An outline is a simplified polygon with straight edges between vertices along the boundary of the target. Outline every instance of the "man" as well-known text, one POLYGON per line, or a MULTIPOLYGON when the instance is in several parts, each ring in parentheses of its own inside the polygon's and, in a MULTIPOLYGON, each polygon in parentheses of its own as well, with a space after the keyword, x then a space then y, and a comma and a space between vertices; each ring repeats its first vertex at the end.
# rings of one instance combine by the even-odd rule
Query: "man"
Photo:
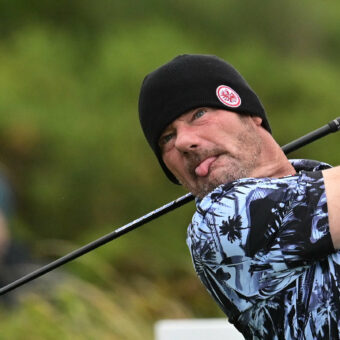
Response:
POLYGON ((139 101, 140 121, 145 135, 165 173, 172 182, 181 184, 196 196, 197 210, 189 227, 187 241, 196 271, 201 281, 234 325, 248 339, 340 339, 340 254, 337 250, 340 246, 340 167, 330 169, 328 164, 306 160, 289 161, 273 138, 264 108, 254 92, 242 77, 233 67, 217 57, 205 55, 181 55, 147 75, 142 85, 139 101))

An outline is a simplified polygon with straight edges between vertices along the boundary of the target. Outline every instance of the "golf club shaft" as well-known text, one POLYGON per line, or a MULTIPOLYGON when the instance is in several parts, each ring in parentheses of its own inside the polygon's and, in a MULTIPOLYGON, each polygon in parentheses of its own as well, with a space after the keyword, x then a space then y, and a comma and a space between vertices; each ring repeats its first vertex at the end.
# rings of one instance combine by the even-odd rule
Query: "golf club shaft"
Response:
MULTIPOLYGON (((193 200, 194 196, 189 193, 131 222, 96 240, 80 248, 75 250, 60 258, 8 284, 0 289, 0 296, 47 273, 103 245, 149 222, 185 204, 193 200)), ((282 147, 282 150, 287 154, 330 133, 338 131, 340 128, 340 116, 322 127, 303 136, 282 147)))

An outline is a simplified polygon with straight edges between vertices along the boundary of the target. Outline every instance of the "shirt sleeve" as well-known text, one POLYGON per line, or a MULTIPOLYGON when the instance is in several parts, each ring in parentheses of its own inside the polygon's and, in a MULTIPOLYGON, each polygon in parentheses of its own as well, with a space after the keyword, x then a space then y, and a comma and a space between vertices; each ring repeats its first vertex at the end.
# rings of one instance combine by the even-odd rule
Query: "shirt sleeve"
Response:
POLYGON ((246 179, 238 181, 232 185, 225 185, 218 188, 201 201, 189 227, 187 241, 197 273, 210 292, 221 306, 223 297, 227 295, 229 300, 236 302, 241 309, 246 309, 250 297, 272 295, 288 285, 304 272, 314 262, 324 258, 335 251, 329 231, 327 205, 322 174, 319 170, 318 172, 304 172, 298 175, 279 179, 246 179))
POLYGON ((294 267, 307 264, 311 262, 320 260, 329 255, 335 252, 331 238, 329 228, 327 204, 324 183, 321 170, 317 172, 304 172, 296 177, 296 183, 288 181, 281 184, 277 189, 267 193, 264 198, 252 200, 248 206, 249 214, 249 221, 251 226, 246 245, 247 255, 252 256, 257 255, 257 256, 274 254, 279 250, 285 263, 289 267, 294 267))

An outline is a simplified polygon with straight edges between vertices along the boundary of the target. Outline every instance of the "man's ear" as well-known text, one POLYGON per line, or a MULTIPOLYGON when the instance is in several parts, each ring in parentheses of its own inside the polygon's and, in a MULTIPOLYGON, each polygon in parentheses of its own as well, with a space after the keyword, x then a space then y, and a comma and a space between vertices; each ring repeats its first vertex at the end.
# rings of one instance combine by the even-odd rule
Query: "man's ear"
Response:
POLYGON ((255 124, 255 125, 260 126, 262 125, 262 118, 261 118, 257 116, 252 116, 251 118, 255 124))

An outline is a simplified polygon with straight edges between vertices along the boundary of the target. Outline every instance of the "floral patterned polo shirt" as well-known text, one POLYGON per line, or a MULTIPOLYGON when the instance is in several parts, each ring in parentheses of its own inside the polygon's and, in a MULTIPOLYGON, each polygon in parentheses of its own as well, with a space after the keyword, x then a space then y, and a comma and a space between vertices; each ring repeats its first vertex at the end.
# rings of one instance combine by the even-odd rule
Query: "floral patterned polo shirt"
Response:
POLYGON ((329 230, 327 205, 322 170, 331 167, 324 163, 308 160, 290 160, 296 170, 296 175, 279 178, 246 178, 219 186, 201 200, 196 200, 197 210, 188 229, 187 243, 191 253, 195 269, 201 281, 229 319, 246 339, 340 339, 340 252, 334 249, 329 230))

